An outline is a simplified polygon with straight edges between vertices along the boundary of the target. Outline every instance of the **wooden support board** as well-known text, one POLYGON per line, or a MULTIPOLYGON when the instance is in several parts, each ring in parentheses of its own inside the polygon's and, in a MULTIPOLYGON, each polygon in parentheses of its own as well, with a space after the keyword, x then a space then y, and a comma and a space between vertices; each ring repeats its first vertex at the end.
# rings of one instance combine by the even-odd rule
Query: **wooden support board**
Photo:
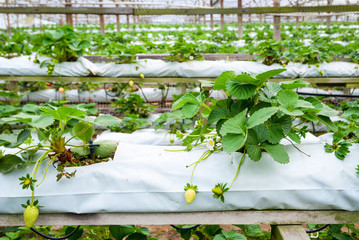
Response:
MULTIPOLYGON (((215 81, 216 78, 205 78, 195 77, 191 78, 171 77, 148 78, 130 77, 71 77, 45 76, 0 76, 0 80, 9 81, 15 81, 36 82, 40 81, 51 82, 57 81, 68 82, 83 82, 106 83, 123 83, 128 82, 131 78, 134 82, 141 83, 195 83, 199 84, 202 81, 215 81)), ((300 78, 303 80, 315 85, 322 86, 333 86, 354 87, 359 87, 359 78, 300 78)), ((268 80, 271 82, 278 82, 291 81, 294 79, 282 78, 273 78, 268 80)))
MULTIPOLYGON (((225 211, 203 212, 162 213, 105 213, 83 214, 59 213, 41 213, 35 225, 133 225, 163 225, 174 224, 178 225, 183 224, 270 224, 274 225, 283 224, 359 224, 359 212, 337 211, 304 211, 276 210, 256 211, 245 210, 243 211, 225 211)), ((23 218, 22 214, 0 214, 0 226, 19 226, 23 225, 23 218)))
POLYGON ((271 230, 271 234, 272 240, 310 240, 309 236, 301 225, 274 225, 271 230))

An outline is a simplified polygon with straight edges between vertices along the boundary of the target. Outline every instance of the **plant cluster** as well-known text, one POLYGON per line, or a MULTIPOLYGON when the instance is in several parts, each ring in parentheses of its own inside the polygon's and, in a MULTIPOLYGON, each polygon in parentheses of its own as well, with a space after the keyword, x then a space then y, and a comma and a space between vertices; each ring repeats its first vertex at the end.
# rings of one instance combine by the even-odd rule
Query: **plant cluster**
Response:
POLYGON ((218 100, 206 96, 206 92, 196 93, 191 92, 184 95, 174 103, 172 109, 176 110, 180 109, 183 115, 188 119, 198 114, 202 119, 195 125, 195 130, 188 134, 178 132, 177 136, 182 140, 188 151, 197 146, 206 145, 208 149, 198 160, 188 166, 194 167, 188 189, 192 189, 196 187, 192 182, 192 176, 197 165, 216 151, 224 151, 228 153, 238 152, 242 153, 236 174, 231 184, 225 183, 218 183, 212 190, 215 197, 224 201, 224 195, 232 186, 238 174, 240 168, 247 155, 252 161, 259 161, 263 154, 268 154, 277 162, 283 164, 288 163, 290 159, 281 142, 284 138, 293 143, 299 143, 308 131, 305 127, 299 127, 293 124, 294 119, 298 117, 327 125, 332 131, 337 131, 337 127, 330 118, 338 113, 313 97, 305 97, 298 96, 294 89, 307 86, 309 83, 299 80, 279 83, 267 82, 268 79, 286 70, 284 69, 275 69, 254 76, 247 74, 237 74, 232 71, 223 72, 216 80, 213 86, 213 90, 223 90, 227 95, 228 99, 218 100))
POLYGON ((151 112, 155 110, 156 108, 145 103, 144 99, 140 96, 136 94, 131 94, 127 97, 122 97, 117 99, 117 101, 112 102, 112 107, 114 107, 117 114, 124 115, 120 124, 116 126, 110 127, 111 131, 118 132, 132 133, 134 131, 145 127, 149 125, 147 118, 151 112))
POLYGON ((103 115, 96 118, 89 118, 85 116, 87 110, 74 107, 57 107, 50 105, 37 108, 38 114, 23 113, 3 118, 2 121, 8 124, 20 123, 26 126, 21 130, 14 130, 13 133, 6 134, 4 133, 0 135, 0 146, 19 150, 13 154, 0 153, 0 173, 7 173, 15 169, 26 169, 29 165, 34 164, 32 173, 20 178, 22 189, 31 189, 32 195, 31 199, 24 207, 26 208, 24 214, 25 222, 29 228, 36 220, 38 212, 34 196, 35 188, 39 186, 44 181, 48 169, 50 165, 54 165, 60 173, 57 175, 58 180, 63 176, 67 178, 73 177, 76 171, 70 173, 66 171, 64 167, 69 166, 78 165, 79 161, 108 158, 112 156, 116 150, 117 144, 111 141, 98 141, 93 149, 88 143, 92 138, 95 131, 93 125, 95 124, 108 127, 119 123, 119 119, 111 116, 103 115), (46 163, 46 168, 41 180, 38 183, 38 171, 42 162, 46 163), (75 145, 71 144, 71 140, 76 138, 82 141, 82 145, 75 145), (38 141, 34 139, 34 134, 37 134, 38 141))
MULTIPOLYGON (((0 34, 0 39, 4 44, 0 46, 0 55, 9 57, 23 54, 28 55, 35 53, 53 58, 52 62, 47 62, 49 74, 53 72, 54 63, 65 61, 74 61, 86 51, 92 55, 105 55, 114 59, 119 63, 131 63, 136 61, 135 53, 172 53, 168 60, 177 61, 202 60, 202 53, 249 53, 257 55, 265 64, 295 62, 314 64, 334 60, 341 57, 350 58, 353 62, 358 62, 358 43, 356 29, 344 24, 333 23, 330 29, 318 30, 319 24, 315 23, 304 23, 297 29, 293 23, 283 23, 281 31, 282 41, 277 43, 273 39, 273 34, 269 24, 257 23, 250 24, 244 24, 244 35, 242 39, 237 38, 236 24, 227 24, 224 30, 217 27, 212 31, 207 25, 188 25, 184 26, 176 25, 137 25, 130 29, 117 32, 109 30, 104 37, 100 32, 98 26, 81 25, 76 27, 76 33, 70 26, 51 26, 45 27, 45 33, 37 34, 34 38, 32 35, 33 29, 19 28, 11 39, 4 32, 0 34)), ((33 61, 38 62, 37 58, 33 61)))
POLYGON ((48 71, 48 75, 53 73, 55 64, 68 61, 69 62, 75 61, 86 52, 86 48, 90 47, 90 42, 86 40, 81 40, 78 35, 71 26, 65 25, 54 30, 49 30, 43 33, 37 35, 31 42, 33 46, 33 51, 37 52, 37 55, 45 56, 51 58, 40 63, 38 59, 37 56, 33 62, 41 64, 39 66, 47 65, 48 71))

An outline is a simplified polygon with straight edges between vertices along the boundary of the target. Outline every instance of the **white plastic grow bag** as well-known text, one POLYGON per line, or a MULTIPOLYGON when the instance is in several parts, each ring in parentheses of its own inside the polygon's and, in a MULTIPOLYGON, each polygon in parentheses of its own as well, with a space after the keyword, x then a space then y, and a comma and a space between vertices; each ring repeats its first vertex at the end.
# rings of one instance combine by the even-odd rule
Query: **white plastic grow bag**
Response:
MULTIPOLYGON (((359 180, 355 172, 359 150, 359 145, 355 144, 351 148, 351 152, 344 161, 336 159, 333 154, 325 153, 321 143, 296 145, 311 157, 306 156, 290 145, 285 146, 291 158, 290 164, 280 164, 273 161, 265 152, 260 162, 254 162, 247 157, 232 188, 226 195, 226 200, 224 204, 213 198, 211 190, 217 182, 231 183, 241 157, 241 153, 228 154, 224 152, 218 152, 213 154, 207 159, 198 165, 192 182, 200 187, 196 199, 190 206, 185 202, 183 187, 190 179, 192 168, 186 168, 187 165, 196 161, 206 149, 202 148, 188 152, 172 152, 167 150, 176 150, 184 147, 155 146, 135 144, 120 142, 113 161, 89 166, 72 168, 67 171, 77 170, 75 178, 69 180, 65 178, 56 183, 56 170, 51 167, 45 181, 35 192, 40 204, 44 206, 40 212, 65 212, 84 213, 107 212, 172 212, 250 209, 288 209, 311 210, 338 209, 354 211, 358 211, 359 180)), ((22 190, 19 184, 18 178, 24 175, 32 169, 26 169, 26 171, 14 171, 8 174, 0 174, 1 187, 0 196, 0 213, 20 213, 24 210, 19 206, 31 196, 30 191, 22 190)), ((44 171, 43 165, 37 176, 42 176, 44 171)))
MULTIPOLYGON (((191 61, 182 63, 174 62, 167 62, 160 60, 147 59, 138 61, 137 63, 129 64, 101 63, 93 63, 86 59, 81 57, 77 62, 66 62, 56 65, 52 75, 57 76, 88 76, 91 74, 104 77, 138 77, 141 72, 147 77, 217 77, 224 71, 232 70, 239 74, 243 72, 258 74, 273 69, 283 68, 280 64, 275 64, 268 66, 259 62, 245 61, 191 61)), ((312 66, 309 69, 307 64, 293 63, 289 63, 285 68, 288 70, 275 77, 284 78, 317 77, 355 77, 359 76, 359 70, 354 67, 358 64, 346 62, 332 62, 319 64, 319 67, 312 66), (323 76, 319 73, 323 69, 323 76)), ((47 76, 47 68, 34 63, 25 56, 10 59, 0 58, 0 75, 33 76, 47 76)), ((47 58, 41 58, 41 61, 47 58)))

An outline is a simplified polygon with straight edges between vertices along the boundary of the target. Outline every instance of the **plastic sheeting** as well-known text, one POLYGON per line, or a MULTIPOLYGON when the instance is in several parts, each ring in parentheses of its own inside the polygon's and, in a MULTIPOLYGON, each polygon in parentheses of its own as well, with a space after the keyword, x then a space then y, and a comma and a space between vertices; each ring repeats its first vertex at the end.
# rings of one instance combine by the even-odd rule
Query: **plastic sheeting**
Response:
MULTIPOLYGON (((216 77, 225 71, 232 70, 238 73, 246 72, 252 74, 258 74, 273 69, 283 68, 280 64, 275 64, 268 66, 258 62, 244 61, 193 61, 181 63, 147 59, 138 61, 137 63, 131 64, 99 63, 93 63, 81 56, 77 62, 66 62, 56 65, 53 74, 55 76, 88 76, 92 74, 103 77, 138 77, 141 72, 147 77, 216 77)), ((307 64, 293 63, 289 63, 286 67, 287 71, 280 74, 276 77, 283 78, 320 77, 355 77, 359 76, 359 70, 354 67, 358 64, 345 62, 331 62, 319 64, 319 67, 312 66, 309 68, 307 64), (319 71, 324 71, 324 75, 320 75, 319 71)), ((35 76, 47 76, 47 67, 40 68, 38 64, 33 63, 31 59, 27 56, 24 56, 10 59, 0 58, 0 75, 35 76)), ((47 58, 41 58, 40 61, 47 58)))
MULTIPOLYGON (((184 147, 168 146, 154 146, 120 142, 113 161, 84 167, 67 168, 68 171, 78 170, 74 179, 63 179, 56 183, 56 170, 51 167, 48 172, 45 182, 36 190, 36 198, 45 207, 40 210, 44 213, 57 212, 90 213, 101 212, 175 212, 256 209, 280 209, 321 210, 336 209, 358 211, 359 180, 355 172, 359 150, 359 145, 355 144, 344 161, 336 159, 333 154, 325 153, 321 143, 311 141, 297 146, 300 150, 310 155, 309 158, 291 145, 285 146, 291 159, 289 164, 280 164, 272 160, 268 154, 264 153, 262 158, 259 162, 255 162, 246 157, 243 164, 238 177, 230 191, 226 195, 225 204, 213 198, 211 190, 216 183, 221 182, 230 184, 235 174, 241 155, 240 153, 228 154, 224 152, 216 152, 207 159, 198 164, 192 181, 200 188, 195 201, 190 205, 185 202, 183 187, 190 179, 192 168, 186 168, 186 165, 196 162, 206 149, 202 148, 188 152, 182 151, 167 151, 182 149, 184 147)), ((30 191, 20 189, 18 178, 24 175, 32 169, 27 169, 23 171, 14 171, 8 174, 0 174, 0 179, 2 186, 0 193, 0 213, 19 213, 23 211, 21 204, 31 197, 30 191)), ((44 165, 39 171, 38 176, 44 173, 44 165)))

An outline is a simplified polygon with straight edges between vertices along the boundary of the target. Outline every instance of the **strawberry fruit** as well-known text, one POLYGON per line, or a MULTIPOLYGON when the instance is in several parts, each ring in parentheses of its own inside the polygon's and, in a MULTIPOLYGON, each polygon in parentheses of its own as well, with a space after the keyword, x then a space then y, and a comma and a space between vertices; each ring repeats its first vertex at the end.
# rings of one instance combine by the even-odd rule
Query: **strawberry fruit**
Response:
POLYGON ((24 218, 25 226, 29 228, 33 227, 39 215, 39 212, 38 207, 32 204, 29 204, 25 209, 23 214, 24 218))
POLYGON ((190 204, 194 201, 196 197, 196 193, 194 189, 191 188, 189 189, 185 192, 185 199, 188 204, 190 204))
POLYGON ((190 204, 194 201, 196 197, 196 193, 198 192, 198 189, 196 185, 194 185, 187 183, 187 184, 184 189, 185 191, 185 199, 188 204, 190 204))

